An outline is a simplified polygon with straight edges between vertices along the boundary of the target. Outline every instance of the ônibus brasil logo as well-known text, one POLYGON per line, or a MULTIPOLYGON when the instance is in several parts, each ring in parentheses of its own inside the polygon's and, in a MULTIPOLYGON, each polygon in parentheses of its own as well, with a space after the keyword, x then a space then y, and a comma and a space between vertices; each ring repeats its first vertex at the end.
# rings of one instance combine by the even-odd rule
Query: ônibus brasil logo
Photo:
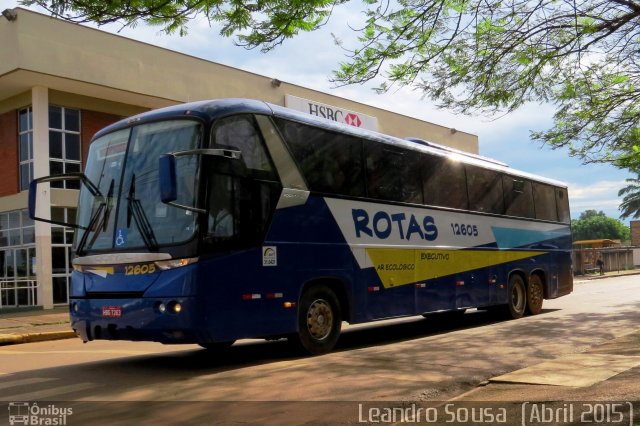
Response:
POLYGON ((68 417, 73 414, 73 409, 59 407, 53 404, 48 404, 45 406, 39 406, 38 403, 20 402, 12 402, 8 404, 9 425, 15 425, 19 424, 24 425, 56 425, 63 426, 67 424, 68 417))

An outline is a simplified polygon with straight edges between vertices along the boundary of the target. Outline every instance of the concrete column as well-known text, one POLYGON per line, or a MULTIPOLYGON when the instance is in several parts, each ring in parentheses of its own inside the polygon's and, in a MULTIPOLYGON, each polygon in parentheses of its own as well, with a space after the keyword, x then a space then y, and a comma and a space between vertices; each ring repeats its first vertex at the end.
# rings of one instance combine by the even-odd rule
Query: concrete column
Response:
MULTIPOLYGON (((48 96, 48 88, 37 86, 32 88, 33 134, 33 148, 34 177, 37 178, 49 175, 49 132, 48 111, 49 107, 48 96)), ((38 284, 38 302, 45 309, 53 309, 52 266, 51 239, 51 227, 48 223, 36 221, 35 226, 36 260, 36 276, 38 284)), ((38 185, 38 190, 36 206, 36 217, 51 219, 51 201, 50 184, 38 185)))

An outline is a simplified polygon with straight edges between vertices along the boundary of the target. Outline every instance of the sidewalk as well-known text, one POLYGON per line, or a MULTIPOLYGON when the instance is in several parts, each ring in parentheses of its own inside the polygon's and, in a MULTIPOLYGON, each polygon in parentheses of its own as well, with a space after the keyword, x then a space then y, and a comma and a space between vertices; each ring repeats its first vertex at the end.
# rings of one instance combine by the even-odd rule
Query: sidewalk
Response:
POLYGON ((640 416, 640 329, 628 334, 592 347, 580 353, 566 355, 490 379, 471 390, 455 397, 450 401, 463 403, 506 404, 519 409, 524 417, 526 410, 548 406, 565 413, 570 409, 576 412, 574 419, 596 406, 616 407, 625 416, 614 424, 638 425, 640 416))
POLYGON ((64 339, 76 336, 70 326, 69 319, 68 307, 64 306, 48 310, 41 310, 19 311, 0 313, 0 346, 7 345, 40 341, 64 339))
POLYGON ((640 275, 640 269, 635 269, 633 270, 625 270, 605 272, 604 275, 596 274, 580 275, 574 276, 574 284, 590 280, 595 280, 608 278, 621 276, 634 275, 640 275))

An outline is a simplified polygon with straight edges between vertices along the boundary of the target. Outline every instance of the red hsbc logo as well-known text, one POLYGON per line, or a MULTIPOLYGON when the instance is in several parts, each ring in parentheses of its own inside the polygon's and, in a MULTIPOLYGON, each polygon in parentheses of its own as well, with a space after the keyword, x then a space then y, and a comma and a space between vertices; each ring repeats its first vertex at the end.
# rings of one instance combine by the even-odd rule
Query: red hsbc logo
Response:
POLYGON ((345 117, 345 123, 352 126, 359 127, 360 127, 362 123, 360 119, 356 114, 352 113, 348 113, 345 117))

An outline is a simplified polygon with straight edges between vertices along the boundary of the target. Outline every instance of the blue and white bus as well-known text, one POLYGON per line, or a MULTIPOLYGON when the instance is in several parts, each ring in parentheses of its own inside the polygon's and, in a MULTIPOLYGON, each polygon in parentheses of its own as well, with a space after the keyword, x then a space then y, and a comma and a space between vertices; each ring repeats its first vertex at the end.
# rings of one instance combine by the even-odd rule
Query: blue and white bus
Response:
POLYGON ((460 313, 469 308, 497 309, 514 318, 541 312, 544 299, 556 298, 572 292, 570 216, 566 185, 509 168, 502 163, 416 139, 405 140, 332 122, 256 100, 228 99, 190 103, 149 112, 115 123, 96 134, 90 147, 85 173, 51 176, 33 181, 30 190, 30 213, 35 219, 37 192, 65 180, 81 185, 76 223, 38 219, 76 227, 70 295, 71 325, 83 341, 106 339, 198 344, 206 348, 221 348, 243 338, 288 338, 312 354, 326 353, 336 345, 343 321, 354 323, 448 311, 460 313))

